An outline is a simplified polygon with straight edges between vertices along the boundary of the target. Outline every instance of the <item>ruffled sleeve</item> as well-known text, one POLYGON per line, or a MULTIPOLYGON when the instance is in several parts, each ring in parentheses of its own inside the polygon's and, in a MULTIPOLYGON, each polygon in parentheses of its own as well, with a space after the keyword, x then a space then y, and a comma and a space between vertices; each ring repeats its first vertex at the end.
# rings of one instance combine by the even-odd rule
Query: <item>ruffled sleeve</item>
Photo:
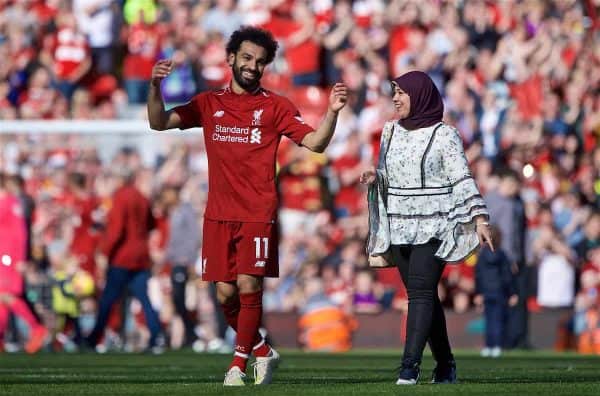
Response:
POLYGON ((366 250, 369 257, 383 256, 388 253, 391 244, 391 240, 389 220, 387 214, 387 196, 388 182, 385 158, 389 145, 394 126, 393 123, 387 122, 383 129, 380 144, 380 151, 376 171, 376 181, 369 186, 367 198, 368 198, 369 228, 367 239, 366 250))
POLYGON ((440 130, 441 137, 445 142, 443 161, 443 171, 452 188, 447 219, 447 226, 442 239, 442 243, 435 255, 447 262, 452 262, 462 260, 470 254, 477 248, 479 243, 474 220, 476 216, 482 215, 489 218, 488 212, 485 203, 471 174, 463 148, 462 141, 457 131, 449 126, 440 130))
POLYGON ((385 204, 387 185, 385 175, 381 170, 376 170, 376 181, 368 187, 369 231, 367 241, 367 252, 369 256, 383 255, 387 252, 390 246, 390 235, 389 222, 387 214, 387 209, 385 204))

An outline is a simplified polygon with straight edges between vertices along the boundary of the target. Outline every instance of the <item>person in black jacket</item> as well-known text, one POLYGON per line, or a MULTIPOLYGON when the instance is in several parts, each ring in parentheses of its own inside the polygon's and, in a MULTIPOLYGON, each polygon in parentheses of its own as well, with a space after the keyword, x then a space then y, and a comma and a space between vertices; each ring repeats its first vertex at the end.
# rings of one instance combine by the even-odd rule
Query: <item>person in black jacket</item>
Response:
MULTIPOLYGON (((479 255, 476 267, 476 290, 475 303, 479 306, 484 305, 485 325, 485 345, 480 354, 485 357, 497 357, 501 356, 503 342, 502 338, 508 317, 508 307, 516 305, 518 298, 515 277, 511 269, 511 261, 502 249, 491 250, 485 245, 479 255)), ((501 241, 502 236, 498 227, 491 226, 492 239, 498 246, 502 246, 501 241)))

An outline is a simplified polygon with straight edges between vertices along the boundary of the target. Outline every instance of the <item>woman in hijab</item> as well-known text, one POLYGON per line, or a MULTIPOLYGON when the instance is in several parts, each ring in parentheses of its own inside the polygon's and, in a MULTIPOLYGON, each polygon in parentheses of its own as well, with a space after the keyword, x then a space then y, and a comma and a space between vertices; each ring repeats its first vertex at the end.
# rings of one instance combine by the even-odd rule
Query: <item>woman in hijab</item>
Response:
POLYGON ((409 303, 405 347, 397 385, 410 385, 418 382, 423 351, 427 341, 437 364, 432 375, 432 383, 456 383, 456 366, 448 338, 444 312, 437 293, 437 286, 446 263, 461 261, 470 254, 481 244, 486 243, 493 250, 488 221, 489 217, 485 204, 468 167, 459 133, 455 128, 442 122, 443 106, 441 95, 430 78, 424 72, 412 71, 392 81, 393 94, 392 99, 400 119, 386 123, 382 132, 381 145, 377 168, 362 172, 361 182, 369 185, 369 228, 368 252, 372 266, 397 266, 408 293, 409 303))

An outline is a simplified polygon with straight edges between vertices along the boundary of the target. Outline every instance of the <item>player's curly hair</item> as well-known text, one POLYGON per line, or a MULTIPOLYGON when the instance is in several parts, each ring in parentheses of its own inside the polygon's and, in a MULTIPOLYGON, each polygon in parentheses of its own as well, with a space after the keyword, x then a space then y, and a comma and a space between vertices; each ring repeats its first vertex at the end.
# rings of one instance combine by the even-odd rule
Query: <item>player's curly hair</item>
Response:
POLYGON ((226 50, 228 55, 232 53, 236 54, 240 48, 242 41, 249 41, 264 48, 267 52, 267 56, 266 60, 267 64, 272 63, 278 48, 278 44, 269 31, 259 28, 251 26, 244 26, 233 32, 226 46, 226 50))

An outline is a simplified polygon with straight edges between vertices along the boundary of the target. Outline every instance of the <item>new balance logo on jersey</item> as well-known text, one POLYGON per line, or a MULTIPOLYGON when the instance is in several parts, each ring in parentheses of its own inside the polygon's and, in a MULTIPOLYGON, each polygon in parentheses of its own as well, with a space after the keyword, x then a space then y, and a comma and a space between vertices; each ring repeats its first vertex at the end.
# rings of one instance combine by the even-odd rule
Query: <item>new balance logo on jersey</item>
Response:
POLYGON ((213 115, 213 117, 219 118, 223 117, 224 113, 224 111, 223 110, 220 110, 216 111, 213 115))
POLYGON ((266 261, 260 260, 255 262, 255 267, 260 268, 262 268, 266 266, 266 261))
POLYGON ((305 122, 301 116, 294 116, 294 118, 302 124, 305 124, 305 122))
POLYGON ((260 144, 261 142, 261 132, 258 128, 254 128, 251 132, 250 141, 251 144, 260 144))
POLYGON ((254 110, 253 116, 252 125, 255 126, 261 125, 261 117, 264 110, 265 109, 254 110))

